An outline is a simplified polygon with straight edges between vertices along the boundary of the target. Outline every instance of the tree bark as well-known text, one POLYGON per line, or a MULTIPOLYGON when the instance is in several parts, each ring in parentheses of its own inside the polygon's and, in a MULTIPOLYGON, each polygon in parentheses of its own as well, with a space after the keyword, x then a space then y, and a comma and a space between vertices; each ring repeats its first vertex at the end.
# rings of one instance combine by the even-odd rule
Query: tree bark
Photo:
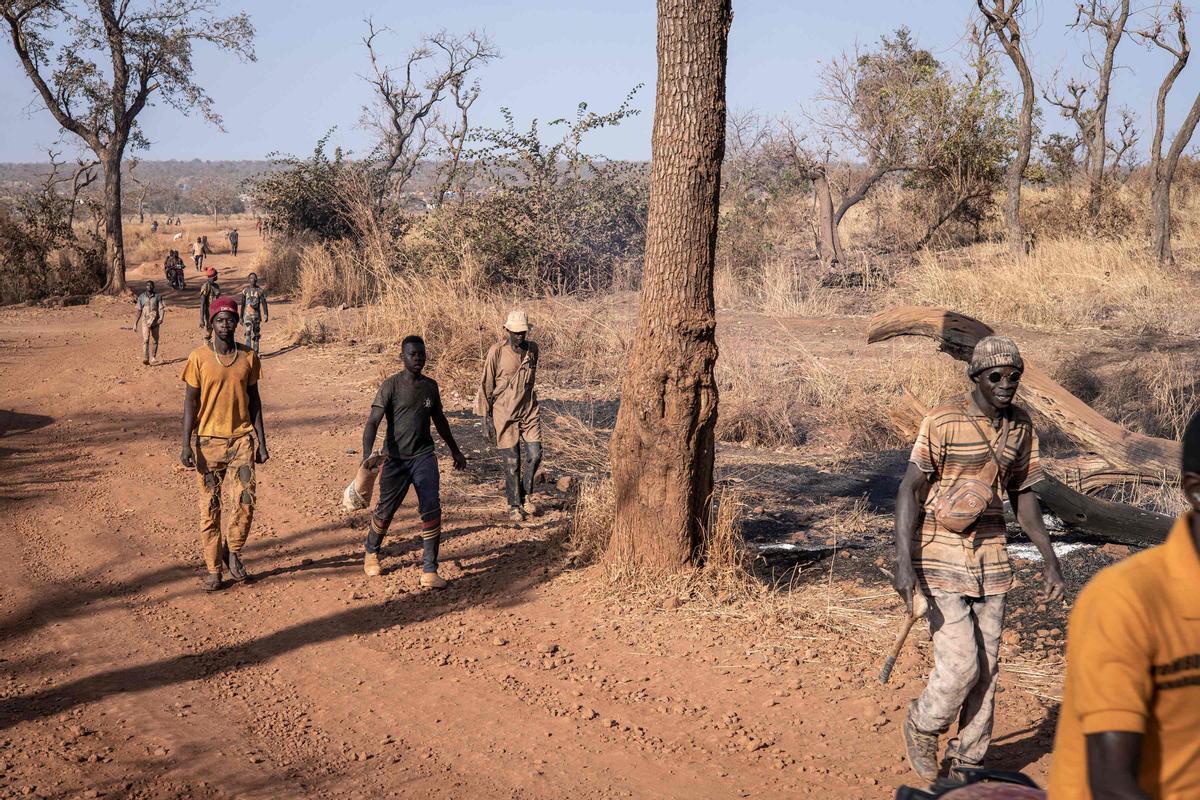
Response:
POLYGON ((126 292, 126 263, 123 236, 122 207, 121 160, 120 150, 115 155, 110 151, 103 155, 102 166, 104 173, 106 273, 106 281, 102 291, 109 294, 120 294, 126 292))
POLYGON ((1171 221, 1170 198, 1171 180, 1164 177, 1152 176, 1151 202, 1153 215, 1152 228, 1154 254, 1160 264, 1168 265, 1174 263, 1171 241, 1171 221))
POLYGON ((1022 86, 1022 104, 1018 119, 1017 153, 1006 169, 1005 184, 1007 194, 1004 208, 1009 250, 1015 256, 1023 255, 1025 246, 1023 229, 1020 218, 1020 205, 1023 180, 1030 158, 1032 142, 1033 118, 1036 100, 1032 74, 1021 48, 1021 33, 1018 17, 1023 0, 1012 0, 1007 6, 1004 0, 994 0, 994 5, 990 9, 983 0, 977 0, 977 5, 1001 44, 1017 72, 1022 86))
POLYGON ((844 259, 837 226, 838 221, 835 217, 831 192, 827 177, 823 169, 817 169, 812 176, 813 186, 817 213, 820 259, 824 266, 831 267, 836 263, 844 263, 844 259))
POLYGON ((658 73, 652 149, 651 189, 642 295, 636 335, 630 352, 611 449, 615 495, 614 525, 606 556, 612 564, 649 573, 678 571, 699 557, 712 503, 717 387, 712 373, 717 354, 712 278, 715 258, 721 166, 724 151, 726 54, 732 13, 730 0, 658 0, 658 73))
POLYGON ((1106 142, 1106 121, 1115 51, 1125 33, 1125 29, 1130 13, 1130 0, 1120 0, 1119 9, 1101 22, 1094 16, 1095 24, 1105 31, 1106 42, 1104 59, 1099 68, 1095 93, 1096 103, 1091 122, 1089 154, 1089 212, 1093 218, 1100 213, 1103 195, 1103 185, 1107 155, 1106 142))

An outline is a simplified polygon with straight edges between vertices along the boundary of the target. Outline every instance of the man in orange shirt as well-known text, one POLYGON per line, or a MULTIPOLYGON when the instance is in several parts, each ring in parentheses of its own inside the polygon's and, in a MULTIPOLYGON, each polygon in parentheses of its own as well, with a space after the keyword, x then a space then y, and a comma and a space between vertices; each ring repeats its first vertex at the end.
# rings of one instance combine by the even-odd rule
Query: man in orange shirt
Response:
POLYGON ((1191 419, 1183 439, 1182 488, 1191 509, 1177 520, 1165 543, 1130 557, 1096 575, 1080 594, 1069 621, 1066 680, 1056 735, 1049 790, 1049 800, 1192 800, 1200 797, 1200 417, 1191 419))
POLYGON ((191 351, 181 379, 186 383, 183 418, 183 444, 180 460, 185 467, 196 469, 200 498, 202 547, 208 573, 204 585, 206 592, 222 589, 222 566, 226 567, 232 579, 241 583, 249 577, 239 556, 248 536, 255 505, 255 465, 269 460, 258 384, 261 373, 258 353, 233 341, 238 319, 238 306, 232 297, 218 297, 209 308, 213 339, 191 351), (221 525, 222 488, 229 473, 236 475, 238 494, 237 507, 223 543, 221 525))

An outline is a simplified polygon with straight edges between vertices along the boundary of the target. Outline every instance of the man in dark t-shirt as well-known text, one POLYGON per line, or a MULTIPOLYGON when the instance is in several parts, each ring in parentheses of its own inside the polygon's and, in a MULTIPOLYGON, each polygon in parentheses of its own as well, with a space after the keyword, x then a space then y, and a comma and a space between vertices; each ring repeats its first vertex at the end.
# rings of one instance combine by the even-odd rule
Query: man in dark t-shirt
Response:
POLYGON ((455 469, 465 469, 466 460, 457 445, 443 411, 437 383, 422 374, 426 359, 426 346, 420 336, 407 336, 402 343, 403 370, 386 379, 379 388, 363 433, 363 463, 371 456, 381 420, 386 420, 385 457, 379 480, 379 498, 371 519, 365 547, 364 572, 373 577, 381 574, 379 553, 392 519, 411 485, 417 493, 423 547, 423 565, 420 583, 423 588, 445 588, 448 583, 437 574, 441 516, 439 472, 430 427, 431 421, 451 452, 455 469))

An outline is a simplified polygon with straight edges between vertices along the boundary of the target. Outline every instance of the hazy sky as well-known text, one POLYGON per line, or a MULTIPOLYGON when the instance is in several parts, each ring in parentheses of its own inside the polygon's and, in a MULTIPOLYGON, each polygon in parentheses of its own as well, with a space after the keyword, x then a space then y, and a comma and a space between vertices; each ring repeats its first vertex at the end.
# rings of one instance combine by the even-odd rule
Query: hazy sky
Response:
MULTIPOLYGON (((147 109, 140 121, 153 146, 145 159, 257 159, 274 150, 305 154, 328 128, 337 126, 334 142, 364 153, 368 137, 355 125, 368 93, 360 77, 366 65, 361 40, 367 15, 390 28, 382 49, 396 64, 423 32, 480 30, 488 33, 504 55, 481 74, 483 92, 474 118, 478 124, 497 125, 500 106, 510 107, 523 127, 533 116, 545 120, 570 115, 581 99, 598 111, 611 111, 634 84, 646 83, 636 102, 643 115, 589 140, 589 150, 614 157, 648 158, 655 71, 655 14, 652 0, 611 0, 565 3, 560 0, 400 0, 372 2, 361 0, 256 0, 226 3, 227 10, 247 9, 257 29, 257 62, 247 64, 200 46, 196 60, 199 76, 225 120, 226 132, 163 107, 147 109)), ((846 0, 836 3, 735 0, 730 46, 728 98, 732 109, 754 109, 766 115, 794 114, 814 96, 820 64, 857 43, 868 45, 902 24, 911 27, 918 42, 949 63, 956 58, 974 3, 963 0, 846 0)), ((35 94, 9 46, 0 49, 0 161, 40 161, 59 133, 35 94)), ((1082 74, 1079 53, 1086 40, 1067 29, 1073 5, 1069 0, 1039 0, 1029 36, 1036 81, 1044 86, 1056 72, 1082 74)), ((1126 40, 1117 54, 1124 68, 1115 76, 1114 105, 1129 105, 1140 116, 1145 152, 1154 96, 1169 58, 1126 40)), ((1171 125, 1178 124, 1200 87, 1200 57, 1178 81, 1170 108, 1171 125)), ((1047 125, 1066 129, 1052 108, 1045 108, 1047 125)))

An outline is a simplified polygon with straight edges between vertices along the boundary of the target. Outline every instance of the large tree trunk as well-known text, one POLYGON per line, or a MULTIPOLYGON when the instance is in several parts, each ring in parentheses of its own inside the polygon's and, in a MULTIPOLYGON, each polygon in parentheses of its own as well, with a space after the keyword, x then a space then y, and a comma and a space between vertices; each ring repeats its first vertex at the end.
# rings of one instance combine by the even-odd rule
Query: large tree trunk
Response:
POLYGON ((1171 180, 1158 177, 1154 182, 1151 193, 1151 200, 1153 215, 1152 229, 1153 233, 1153 251, 1160 264, 1170 264, 1174 262, 1171 244, 1171 221, 1170 198, 1171 180))
POLYGON ((1114 59, 1115 51, 1125 34, 1125 29, 1130 13, 1130 0, 1119 0, 1117 7, 1103 20, 1106 39, 1105 57, 1098 70, 1095 93, 1096 103, 1093 113, 1089 152, 1089 213, 1093 219, 1100 213, 1104 191, 1104 182, 1107 157, 1106 137, 1107 111, 1110 95, 1111 77, 1115 64, 1114 59))
POLYGON ((709 519, 712 498, 717 389, 712 370, 717 356, 712 278, 715 257, 721 165, 724 150, 726 53, 732 13, 730 0, 658 0, 658 73, 652 149, 651 189, 642 295, 637 330, 630 353, 611 450, 615 493, 615 518, 607 556, 611 562, 636 569, 664 572, 677 570, 697 558, 709 519))
POLYGON ((835 219, 831 192, 827 177, 823 170, 816 170, 812 176, 815 200, 817 211, 819 254, 822 263, 827 267, 833 266, 835 262, 840 264, 844 261, 836 219, 835 219))
POLYGON ((103 291, 110 294, 120 294, 126 291, 126 265, 123 236, 121 171, 121 157, 118 150, 116 155, 106 154, 103 159, 102 166, 104 173, 105 237, 107 275, 103 291))
POLYGON ((1033 117, 1036 99, 1033 81, 1028 66, 1019 50, 1019 44, 1013 44, 1014 50, 1010 55, 1021 79, 1022 85, 1022 105, 1020 113, 1016 156, 1007 167, 1005 178, 1006 192, 1005 213, 1009 250, 1015 256, 1023 255, 1025 251, 1024 232, 1020 217, 1021 192, 1025 173, 1030 159, 1033 127, 1033 117))

